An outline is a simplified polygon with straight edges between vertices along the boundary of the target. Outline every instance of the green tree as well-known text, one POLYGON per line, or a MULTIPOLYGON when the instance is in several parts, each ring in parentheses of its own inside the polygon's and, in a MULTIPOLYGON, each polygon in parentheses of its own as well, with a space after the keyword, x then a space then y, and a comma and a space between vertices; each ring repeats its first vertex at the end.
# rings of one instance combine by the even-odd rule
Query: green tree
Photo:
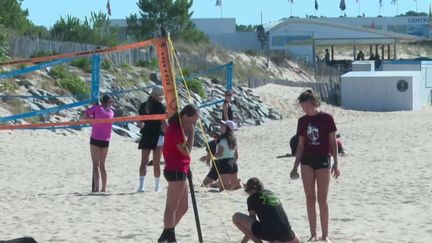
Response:
POLYGON ((61 17, 54 25, 51 30, 51 34, 53 37, 55 39, 63 41, 70 41, 84 43, 88 43, 106 46, 112 46, 117 44, 117 29, 110 26, 110 21, 107 15, 101 12, 97 13, 92 12, 90 18, 85 18, 83 22, 79 18, 67 15, 66 18, 61 17))
POLYGON ((29 13, 27 9, 23 10, 21 6, 23 0, 0 0, 0 16, 2 16, 0 24, 2 24, 5 28, 12 29, 21 33, 26 33, 32 27, 32 23, 27 19, 29 13))
POLYGON ((8 60, 8 51, 9 49, 8 40, 5 29, 0 25, 0 62, 5 61, 7 58, 8 60))
POLYGON ((139 15, 135 14, 131 14, 127 19, 128 29, 128 34, 134 35, 136 39, 143 39, 152 38, 160 35, 162 27, 163 28, 173 34, 192 28, 193 26, 190 19, 193 13, 194 12, 189 12, 194 0, 139 0, 137 4, 140 10, 139 15))
POLYGON ((252 32, 256 31, 256 30, 258 26, 259 25, 236 25, 236 31, 241 32, 252 32))
POLYGON ((428 14, 424 12, 409 11, 404 14, 396 15, 396 17, 412 16, 413 17, 424 16, 428 16, 428 14))

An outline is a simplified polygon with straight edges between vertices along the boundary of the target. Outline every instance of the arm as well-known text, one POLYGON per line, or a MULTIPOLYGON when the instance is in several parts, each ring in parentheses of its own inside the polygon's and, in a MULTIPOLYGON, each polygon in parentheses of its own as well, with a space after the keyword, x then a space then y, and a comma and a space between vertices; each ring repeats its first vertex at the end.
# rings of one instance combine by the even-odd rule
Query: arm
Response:
POLYGON ((216 153, 213 155, 217 158, 223 155, 224 150, 223 146, 217 145, 216 153))
POLYGON ((332 173, 335 178, 338 178, 340 174, 338 167, 338 148, 336 140, 336 136, 335 132, 331 132, 329 136, 332 155, 334 161, 331 171, 332 169, 332 173))
POLYGON ((238 161, 238 157, 239 159, 238 154, 238 149, 237 146, 235 152, 234 157, 235 161, 238 161))
POLYGON ((303 136, 299 136, 299 141, 297 146, 295 162, 294 163, 293 168, 290 174, 290 178, 293 179, 297 179, 299 178, 298 171, 298 167, 301 161, 303 155, 304 145, 304 138, 303 136))
POLYGON ((189 156, 189 150, 187 149, 187 145, 184 143, 179 143, 181 144, 177 144, 177 147, 178 149, 183 155, 188 156, 189 156))
POLYGON ((83 113, 86 119, 87 118, 94 118, 94 113, 95 105, 92 106, 88 109, 83 112, 83 113))
POLYGON ((189 152, 188 155, 191 151, 193 146, 194 140, 194 126, 192 125, 189 127, 185 127, 184 132, 184 133, 187 138, 187 140, 185 142, 186 148, 189 152))
POLYGON ((299 141, 297 145, 296 156, 293 168, 293 170, 297 170, 297 169, 299 165, 303 154, 304 144, 304 138, 303 136, 299 136, 299 141))

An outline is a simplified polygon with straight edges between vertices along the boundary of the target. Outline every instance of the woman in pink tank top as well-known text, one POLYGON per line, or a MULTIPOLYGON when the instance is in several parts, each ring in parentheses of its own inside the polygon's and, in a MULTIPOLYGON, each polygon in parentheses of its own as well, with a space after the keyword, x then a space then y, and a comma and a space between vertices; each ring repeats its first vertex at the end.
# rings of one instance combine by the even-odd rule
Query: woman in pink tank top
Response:
MULTIPOLYGON (((107 173, 105 167, 105 163, 108 151, 109 143, 111 139, 112 125, 111 123, 102 123, 98 124, 93 124, 92 129, 90 141, 91 156, 93 165, 92 192, 99 192, 99 182, 101 178, 102 183, 101 192, 105 192, 107 183, 107 173)), ((114 113, 112 109, 111 110, 112 101, 111 97, 105 94, 100 101, 101 104, 94 105, 85 112, 87 118, 100 119, 109 119, 114 117, 114 113)))

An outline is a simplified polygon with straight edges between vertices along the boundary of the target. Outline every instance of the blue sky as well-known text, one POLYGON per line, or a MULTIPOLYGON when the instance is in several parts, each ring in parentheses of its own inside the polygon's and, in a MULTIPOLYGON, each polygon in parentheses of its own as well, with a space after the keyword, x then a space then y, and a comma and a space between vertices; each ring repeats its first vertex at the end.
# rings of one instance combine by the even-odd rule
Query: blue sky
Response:
MULTIPOLYGON (((106 6, 107 0, 24 0, 23 7, 29 9, 29 18, 36 24, 51 27, 60 16, 72 15, 81 18, 89 16, 91 11, 107 11, 106 6)), ((275 21, 290 16, 291 8, 288 0, 222 0, 222 17, 235 17, 237 24, 260 24, 260 13, 262 10, 264 23, 275 21)), ((192 10, 194 11, 193 18, 219 18, 221 15, 221 8, 215 6, 216 0, 194 0, 192 10)), ((111 19, 123 19, 131 13, 138 13, 138 8, 136 4, 137 0, 110 0, 112 14, 111 19)), ((319 5, 318 16, 325 15, 323 16, 334 17, 340 15, 339 4, 340 0, 317 0, 319 5)), ((314 0, 294 0, 292 7, 293 16, 304 16, 314 14, 314 0)), ((379 0, 359 0, 360 4, 360 13, 365 13, 366 16, 377 16, 379 13, 379 0)), ((410 10, 416 10, 416 0, 399 0, 399 13, 404 13, 410 10)), ((347 8, 346 11, 347 16, 357 16, 359 13, 359 5, 356 0, 345 0, 347 8)), ((396 6, 391 4, 391 0, 383 0, 383 5, 381 14, 385 16, 394 16, 397 10, 396 6)), ((418 11, 428 12, 431 0, 417 0, 418 11)))

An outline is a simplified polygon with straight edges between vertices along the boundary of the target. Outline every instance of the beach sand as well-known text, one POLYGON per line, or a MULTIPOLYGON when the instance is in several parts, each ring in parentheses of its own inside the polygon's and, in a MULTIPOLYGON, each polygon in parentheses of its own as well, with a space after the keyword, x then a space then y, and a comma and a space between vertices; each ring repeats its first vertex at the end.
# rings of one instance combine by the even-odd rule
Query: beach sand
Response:
MULTIPOLYGON (((163 227, 162 220, 165 203, 166 181, 162 179, 164 191, 160 193, 152 192, 153 186, 152 167, 146 179, 146 187, 150 192, 136 193, 140 155, 136 144, 129 139, 114 134, 107 159, 108 181, 108 192, 91 194, 91 166, 89 148, 89 129, 77 132, 57 131, 0 131, 0 240, 32 235, 38 242, 156 242, 163 227)), ((330 211, 330 238, 335 242, 432 242, 432 164, 431 160, 432 108, 426 108, 418 112, 401 112, 381 113, 348 111, 324 105, 323 109, 334 114, 338 129, 346 148, 351 155, 340 159, 341 178, 332 181, 328 199, 330 211)), ((279 121, 269 121, 258 127, 241 127, 237 132, 239 143, 239 174, 243 181, 253 176, 259 177, 266 187, 279 195, 295 232, 305 241, 309 235, 304 194, 301 181, 288 179, 294 158, 275 158, 289 152, 289 139, 295 133, 297 118, 301 113, 294 100, 301 90, 273 85, 264 87, 257 90, 266 102, 282 111, 286 119, 279 121)), ((197 159, 205 154, 204 149, 194 149, 192 167, 204 242, 240 242, 242 236, 231 222, 231 216, 236 212, 247 212, 245 192, 241 191, 219 193, 198 187, 209 169, 197 159)), ((178 242, 198 242, 192 207, 176 229, 178 242)))

